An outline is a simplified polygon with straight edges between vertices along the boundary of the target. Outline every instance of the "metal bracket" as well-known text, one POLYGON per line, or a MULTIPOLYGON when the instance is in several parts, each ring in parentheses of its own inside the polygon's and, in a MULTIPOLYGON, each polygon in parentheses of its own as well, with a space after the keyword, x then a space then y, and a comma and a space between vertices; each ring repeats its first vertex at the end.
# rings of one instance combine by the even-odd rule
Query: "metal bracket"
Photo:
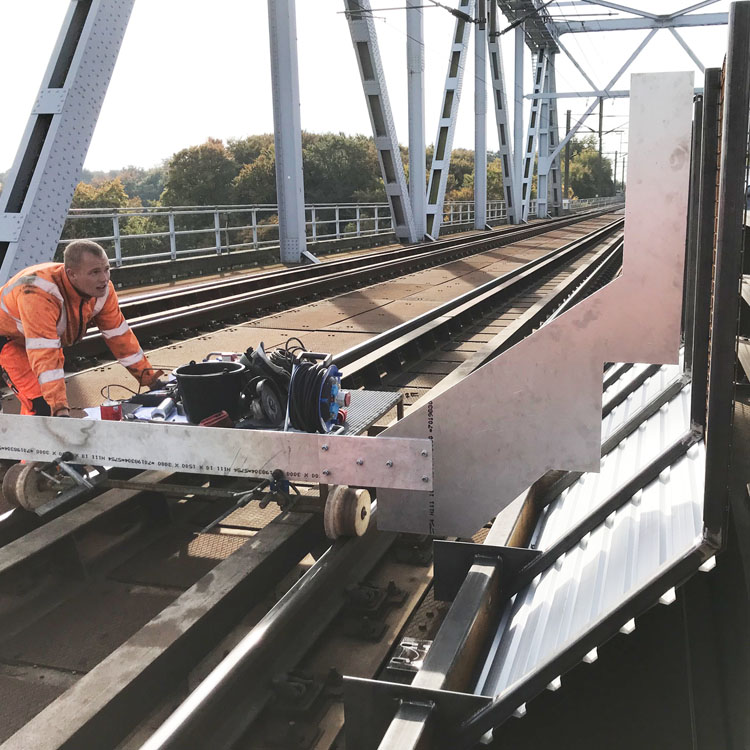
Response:
POLYGON ((470 568, 480 557, 500 560, 502 564, 501 579, 501 590, 507 590, 515 576, 530 562, 540 555, 542 551, 532 549, 479 544, 468 542, 458 542, 435 540, 433 544, 434 590, 435 598, 442 601, 453 601, 459 590, 470 568))
POLYGON ((435 724, 434 730, 438 737, 443 726, 446 734, 476 712, 492 702, 489 697, 465 693, 420 688, 409 685, 352 677, 344 677, 344 695, 346 746, 364 750, 376 750, 396 713, 402 705, 413 705, 430 711, 435 724))
POLYGON ((26 218, 26 214, 16 213, 0 213, 0 242, 17 242, 19 238, 26 218))
POLYGON ((302 258, 312 264, 320 264, 321 260, 314 255, 313 253, 308 250, 302 250, 301 254, 302 258))
POLYGON ((36 115, 49 114, 60 114, 63 110, 69 90, 68 88, 48 88, 41 89, 32 110, 32 114, 36 115))

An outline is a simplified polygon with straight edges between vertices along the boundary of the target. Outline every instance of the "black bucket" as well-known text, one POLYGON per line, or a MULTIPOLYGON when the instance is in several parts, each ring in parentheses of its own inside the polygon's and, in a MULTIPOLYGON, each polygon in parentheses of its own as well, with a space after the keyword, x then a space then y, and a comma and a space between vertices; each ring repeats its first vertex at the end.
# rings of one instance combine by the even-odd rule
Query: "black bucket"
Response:
POLYGON ((213 360, 199 363, 194 362, 181 366, 174 370, 180 394, 187 418, 195 425, 207 417, 223 410, 227 412, 233 419, 237 418, 245 368, 242 363, 213 360))

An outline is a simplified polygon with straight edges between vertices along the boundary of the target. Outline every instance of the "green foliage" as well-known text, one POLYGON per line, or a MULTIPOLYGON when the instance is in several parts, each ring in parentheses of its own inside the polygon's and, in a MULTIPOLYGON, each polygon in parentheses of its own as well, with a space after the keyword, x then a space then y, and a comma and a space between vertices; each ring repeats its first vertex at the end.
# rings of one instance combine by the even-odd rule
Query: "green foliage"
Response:
POLYGON ((609 159, 599 156, 596 136, 591 135, 580 139, 571 139, 571 155, 569 171, 570 175, 570 188, 574 196, 580 198, 590 198, 598 196, 608 196, 614 194, 614 188, 612 176, 612 166, 609 159))
POLYGON ((252 164, 261 154, 265 150, 270 147, 273 148, 274 142, 274 138, 273 134, 263 134, 250 136, 240 139, 229 139, 227 143, 227 149, 235 161, 239 165, 245 165, 252 164))
POLYGON ((273 143, 269 143, 259 154, 253 162, 244 164, 232 183, 234 202, 240 204, 272 204, 276 202, 275 159, 275 151, 273 143))
POLYGON ((218 205, 233 203, 232 182, 239 171, 239 167, 221 140, 209 138, 204 144, 187 148, 176 153, 168 162, 166 184, 160 201, 164 205, 178 206, 199 205, 218 205))

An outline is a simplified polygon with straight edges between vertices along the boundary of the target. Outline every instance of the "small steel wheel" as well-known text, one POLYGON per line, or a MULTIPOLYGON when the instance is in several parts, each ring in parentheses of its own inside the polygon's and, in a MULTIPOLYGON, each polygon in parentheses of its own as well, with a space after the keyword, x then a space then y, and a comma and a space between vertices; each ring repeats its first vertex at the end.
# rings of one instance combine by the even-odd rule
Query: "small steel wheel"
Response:
POLYGON ((0 515, 2 515, 16 507, 6 500, 2 491, 2 484, 4 477, 10 467, 16 465, 16 462, 9 460, 0 460, 0 515))
POLYGON ((368 528, 370 518, 371 506, 370 494, 367 490, 351 488, 344 485, 333 487, 329 492, 324 511, 324 527, 327 538, 334 540, 343 536, 362 536, 368 528))
POLYGON ((55 498, 60 488, 38 472, 35 468, 40 464, 30 463, 17 463, 8 468, 2 480, 2 493, 6 502, 15 507, 32 511, 55 498))

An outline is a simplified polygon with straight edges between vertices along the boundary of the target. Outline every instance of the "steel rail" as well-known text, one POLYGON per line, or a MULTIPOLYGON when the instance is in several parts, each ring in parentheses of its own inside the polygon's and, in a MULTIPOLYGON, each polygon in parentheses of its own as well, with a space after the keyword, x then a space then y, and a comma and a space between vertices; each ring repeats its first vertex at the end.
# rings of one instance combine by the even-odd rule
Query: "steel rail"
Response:
MULTIPOLYGON (((500 232, 484 232, 478 240, 475 235, 463 242, 451 241, 437 247, 431 244, 389 251, 386 260, 372 261, 372 256, 348 259, 294 269, 253 275, 248 278, 210 287, 206 292, 181 290, 137 302, 131 308, 124 300, 122 307, 132 329, 141 336, 163 336, 228 319, 236 315, 256 314, 283 303, 298 303, 304 299, 383 278, 400 275, 522 240, 577 223, 583 219, 577 215, 567 219, 557 219, 553 222, 500 232)), ((67 350, 74 356, 83 357, 110 354, 101 333, 90 328, 83 339, 67 350)), ((611 211, 595 211, 583 218, 590 219, 611 211)))

